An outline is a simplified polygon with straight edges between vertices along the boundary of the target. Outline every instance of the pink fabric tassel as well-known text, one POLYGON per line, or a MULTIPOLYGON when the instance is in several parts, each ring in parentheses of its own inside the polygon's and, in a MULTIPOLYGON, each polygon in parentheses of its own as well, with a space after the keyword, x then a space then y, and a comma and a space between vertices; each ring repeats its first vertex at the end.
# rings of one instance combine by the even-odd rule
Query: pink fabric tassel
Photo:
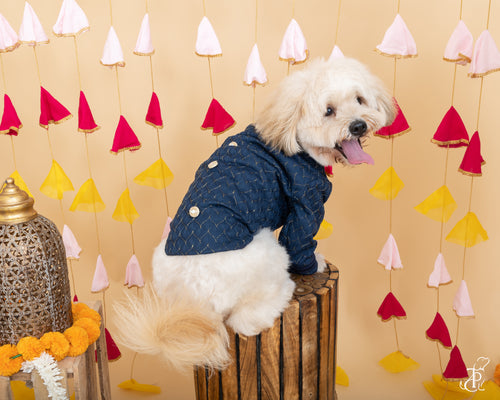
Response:
POLYGON ((399 252, 394 236, 390 234, 384 246, 378 259, 378 263, 384 266, 386 270, 399 269, 403 268, 399 252))
POLYGON ((458 317, 474 317, 474 313, 471 302, 469 294, 465 280, 462 280, 458 290, 456 293, 453 303, 453 307, 458 317))
POLYGON ((172 218, 170 217, 168 217, 162 234, 161 240, 167 239, 170 232, 170 225, 172 221, 172 218))
POLYGON ((96 267, 92 283, 91 291, 95 293, 95 292, 99 292, 105 290, 109 287, 109 281, 106 269, 103 262, 101 254, 99 254, 97 260, 96 267))
POLYGON ((63 230, 62 237, 64 245, 66 252, 66 258, 75 259, 79 259, 81 250, 82 250, 77 241, 73 233, 70 228, 66 225, 64 225, 63 230))
POLYGON ((305 38, 299 25, 295 19, 292 19, 288 26, 282 41, 279 51, 279 59, 293 64, 303 62, 307 60, 309 53, 305 38))
POLYGON ((455 62, 461 65, 464 65, 471 61, 473 49, 473 36, 463 21, 460 20, 449 40, 446 46, 443 58, 446 61, 455 62))
POLYGON ((500 70, 500 53, 494 40, 488 30, 484 30, 476 42, 469 71, 469 76, 473 78, 484 76, 490 73, 500 70))
POLYGON ((428 286, 437 288, 441 285, 443 285, 451 282, 452 280, 450 276, 446 267, 445 262, 443 255, 439 253, 435 261, 434 268, 433 272, 429 275, 428 286))
POLYGON ((129 288, 135 286, 140 287, 144 287, 144 281, 138 259, 134 253, 128 263, 126 269, 126 275, 124 284, 128 286, 129 288))

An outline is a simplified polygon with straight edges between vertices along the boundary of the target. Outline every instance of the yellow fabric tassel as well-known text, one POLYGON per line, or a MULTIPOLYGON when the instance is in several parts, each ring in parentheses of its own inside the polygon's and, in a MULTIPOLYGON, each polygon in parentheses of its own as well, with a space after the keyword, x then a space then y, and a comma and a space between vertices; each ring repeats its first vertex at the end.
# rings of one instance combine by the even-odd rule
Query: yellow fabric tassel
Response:
POLYGON ((409 357, 408 357, 399 351, 396 351, 383 358, 379 363, 382 367, 388 371, 393 373, 397 373, 405 371, 409 371, 418 369, 420 365, 415 361, 409 357))
POLYGON ((60 165, 54 160, 52 162, 52 166, 47 177, 40 187, 40 191, 47 196, 51 198, 61 200, 63 197, 64 192, 74 190, 73 186, 71 182, 60 165))
POLYGON ((482 226, 477 217, 473 212, 468 212, 465 217, 460 220, 450 232, 446 238, 447 241, 461 245, 465 247, 472 247, 481 242, 489 239, 487 233, 482 226))
POLYGON ((119 387, 123 389, 144 392, 156 393, 157 394, 161 393, 161 388, 157 386, 153 385, 145 384, 141 384, 134 380, 135 379, 130 379, 118 384, 118 388, 119 387))
POLYGON ((442 186, 430 195, 421 203, 415 207, 415 210, 438 222, 447 222, 457 207, 457 205, 450 192, 447 186, 442 186))
POLYGON ((323 220, 320 225, 320 227, 314 238, 314 240, 320 240, 328 238, 331 235, 333 231, 333 225, 328 222, 325 220, 323 220))
POLYGON ((129 189, 127 187, 121 195, 118 201, 112 217, 114 219, 121 222, 129 222, 131 225, 139 216, 139 215, 130 197, 129 189))
POLYGON ((168 186, 172 183, 174 176, 170 169, 166 164, 163 159, 160 158, 149 167, 141 173, 134 178, 134 182, 141 185, 150 186, 156 189, 162 189, 168 186))
POLYGON ((391 200, 397 197, 397 196, 400 191, 404 186, 404 184, 397 174, 392 166, 391 166, 382 174, 375 184, 369 191, 373 196, 379 199, 384 200, 391 200))
POLYGON ((98 212, 105 210, 105 205, 103 201, 98 192, 94 182, 92 179, 88 179, 80 188, 72 203, 70 207, 70 211, 98 212))
POLYGON ((17 170, 16 170, 9 176, 13 178, 16 185, 22 190, 26 192, 29 196, 33 198, 33 196, 29 190, 25 182, 17 170))
POLYGON ((337 366, 336 369, 336 384, 344 386, 349 386, 349 380, 348 376, 344 370, 339 366, 337 366))

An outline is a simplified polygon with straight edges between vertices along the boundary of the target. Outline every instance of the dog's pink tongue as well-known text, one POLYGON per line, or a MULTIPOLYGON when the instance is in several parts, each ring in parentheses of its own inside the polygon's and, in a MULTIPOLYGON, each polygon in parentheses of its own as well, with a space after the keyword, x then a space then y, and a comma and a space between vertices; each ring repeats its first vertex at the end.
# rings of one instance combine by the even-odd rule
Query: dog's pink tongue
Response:
POLYGON ((365 163, 373 165, 374 161, 372 157, 368 154, 364 152, 358 140, 344 140, 341 144, 343 150, 348 160, 352 164, 358 164, 365 163))

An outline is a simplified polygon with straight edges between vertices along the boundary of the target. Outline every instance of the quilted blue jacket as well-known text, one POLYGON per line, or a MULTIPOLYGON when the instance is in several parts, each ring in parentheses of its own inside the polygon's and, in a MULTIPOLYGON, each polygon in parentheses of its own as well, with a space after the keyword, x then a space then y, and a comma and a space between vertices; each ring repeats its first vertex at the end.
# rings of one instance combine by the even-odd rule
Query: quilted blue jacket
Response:
POLYGON ((251 242, 255 234, 264 227, 273 230, 282 227, 279 237, 279 243, 286 248, 291 260, 290 272, 302 274, 316 273, 317 264, 314 254, 317 244, 314 238, 324 217, 324 205, 331 192, 331 184, 325 174, 324 168, 304 152, 288 157, 264 144, 252 124, 246 130, 227 139, 199 169, 172 222, 165 249, 167 255, 197 255, 241 249, 251 242))

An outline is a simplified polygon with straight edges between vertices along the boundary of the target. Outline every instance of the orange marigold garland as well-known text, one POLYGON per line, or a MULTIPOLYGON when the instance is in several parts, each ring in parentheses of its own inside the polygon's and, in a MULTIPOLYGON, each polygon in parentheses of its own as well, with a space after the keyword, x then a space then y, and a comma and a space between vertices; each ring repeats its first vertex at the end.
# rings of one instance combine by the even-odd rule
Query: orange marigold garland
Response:
POLYGON ((18 343, 17 346, 18 353, 21 354, 23 359, 29 361, 33 360, 35 358, 39 357, 44 350, 44 348, 40 340, 35 337, 30 336, 22 338, 18 343))
POLYGON ((9 344, 7 344, 0 347, 0 376, 9 376, 14 374, 19 371, 24 360, 18 351, 16 346, 9 344))
POLYGON ((69 347, 68 356, 75 357, 79 355, 84 353, 87 349, 89 344, 89 341, 87 333, 84 329, 78 326, 73 325, 73 326, 69 328, 64 331, 64 335, 69 343, 69 347))
POLYGON ((100 337, 100 329, 101 317, 99 313, 82 303, 72 304, 73 319, 75 323, 63 333, 57 332, 47 332, 40 339, 30 336, 22 338, 18 343, 17 346, 9 344, 0 346, 0 376, 10 376, 18 372, 21 368, 24 361, 30 362, 40 360, 45 353, 51 356, 58 362, 68 356, 76 357, 84 353, 87 349, 89 345, 94 343, 100 337))

